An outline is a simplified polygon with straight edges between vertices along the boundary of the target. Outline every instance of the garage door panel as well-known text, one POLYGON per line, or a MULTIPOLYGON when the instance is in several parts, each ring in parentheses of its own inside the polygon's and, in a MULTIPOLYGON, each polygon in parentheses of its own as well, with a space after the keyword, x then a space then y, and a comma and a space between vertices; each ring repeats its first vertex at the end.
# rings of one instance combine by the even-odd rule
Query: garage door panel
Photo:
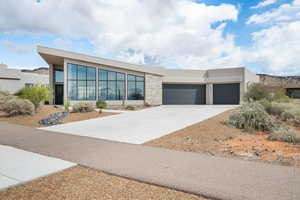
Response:
POLYGON ((213 87, 213 104, 239 104, 240 102, 240 84, 238 83, 234 83, 230 84, 214 84, 213 87))
POLYGON ((205 85, 192 85, 172 84, 163 84, 163 104, 169 104, 180 105, 180 104, 184 105, 193 104, 205 104, 206 94, 206 89, 205 85))

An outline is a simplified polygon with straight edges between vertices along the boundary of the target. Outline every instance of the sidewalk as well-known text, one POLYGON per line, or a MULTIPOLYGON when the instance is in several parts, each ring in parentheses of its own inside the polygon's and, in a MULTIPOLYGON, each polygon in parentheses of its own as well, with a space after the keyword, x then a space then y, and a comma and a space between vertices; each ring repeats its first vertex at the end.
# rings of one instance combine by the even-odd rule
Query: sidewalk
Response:
POLYGON ((0 123, 0 144, 13 146, 14 147, 62 159, 104 171, 113 174, 145 182, 168 187, 187 192, 202 195, 216 199, 249 200, 256 200, 260 199, 265 200, 295 200, 300 199, 300 169, 272 165, 246 161, 207 156, 203 154, 177 151, 109 141, 86 137, 51 132, 30 128, 0 123))

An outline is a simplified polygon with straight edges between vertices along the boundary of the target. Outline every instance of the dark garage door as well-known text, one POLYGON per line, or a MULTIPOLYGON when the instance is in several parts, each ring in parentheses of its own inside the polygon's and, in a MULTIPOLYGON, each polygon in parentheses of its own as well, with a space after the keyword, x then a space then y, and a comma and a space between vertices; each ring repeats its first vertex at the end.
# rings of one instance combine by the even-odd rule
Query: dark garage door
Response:
POLYGON ((214 84, 213 87, 213 104, 239 104, 240 98, 240 85, 239 83, 236 83, 232 84, 214 84))
POLYGON ((193 85, 173 84, 163 84, 163 104, 183 105, 194 104, 205 104, 206 102, 206 86, 204 85, 193 85))

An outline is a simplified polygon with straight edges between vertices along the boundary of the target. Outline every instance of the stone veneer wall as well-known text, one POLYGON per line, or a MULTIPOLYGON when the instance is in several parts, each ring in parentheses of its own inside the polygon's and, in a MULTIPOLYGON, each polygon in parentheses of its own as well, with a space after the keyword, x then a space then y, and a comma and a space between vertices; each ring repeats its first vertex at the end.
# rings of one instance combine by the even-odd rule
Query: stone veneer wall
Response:
POLYGON ((161 105, 162 103, 162 77, 160 76, 153 75, 149 74, 145 74, 145 103, 151 105, 161 105))
POLYGON ((300 88, 300 77, 294 76, 274 76, 262 74, 259 74, 260 79, 260 83, 269 87, 278 88, 300 88))

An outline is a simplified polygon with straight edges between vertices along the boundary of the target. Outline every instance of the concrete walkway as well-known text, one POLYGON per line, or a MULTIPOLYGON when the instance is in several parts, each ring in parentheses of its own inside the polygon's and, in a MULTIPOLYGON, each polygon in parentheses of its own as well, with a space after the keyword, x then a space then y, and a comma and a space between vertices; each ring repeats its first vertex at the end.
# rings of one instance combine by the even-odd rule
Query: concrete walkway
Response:
POLYGON ((116 141, 137 144, 141 144, 154 139, 171 133, 196 123, 207 119, 217 115, 225 111, 237 107, 233 105, 164 105, 161 106, 138 111, 126 111, 118 115, 114 115, 106 117, 87 120, 43 128, 45 130, 66 133, 76 135, 85 136, 116 141))
POLYGON ((253 162, 215 157, 211 157, 204 154, 174 151, 170 150, 123 143, 114 142, 92 138, 70 135, 71 134, 52 133, 42 130, 0 123, 0 144, 13 146, 21 149, 59 158, 107 172, 112 174, 130 178, 145 182, 168 187, 187 192, 206 196, 211 198, 229 200, 296 200, 300 199, 300 169, 265 164, 253 162))
POLYGON ((7 146, 0 145, 0 190, 19 184, 44 176, 57 172, 62 170, 76 165, 76 164, 58 159, 45 156, 35 153, 25 151, 11 147, 7 146))

